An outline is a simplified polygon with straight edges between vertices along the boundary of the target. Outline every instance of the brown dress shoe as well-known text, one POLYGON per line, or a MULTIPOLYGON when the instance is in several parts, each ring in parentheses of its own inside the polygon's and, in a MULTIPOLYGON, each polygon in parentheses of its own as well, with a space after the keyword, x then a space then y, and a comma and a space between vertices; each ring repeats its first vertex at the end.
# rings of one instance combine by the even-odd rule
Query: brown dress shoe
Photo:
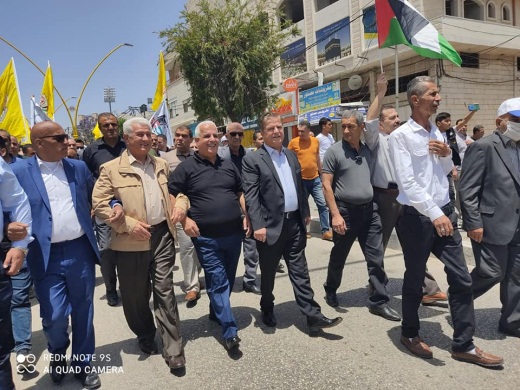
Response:
POLYGON ((429 305, 433 304, 437 302, 443 302, 448 301, 448 297, 446 293, 439 291, 439 292, 432 295, 424 295, 422 298, 422 304, 425 305, 429 305))
POLYGON ((401 339, 400 340, 403 345, 413 354, 419 357, 426 359, 430 359, 434 356, 432 352, 427 344, 423 342, 419 336, 415 336, 411 341, 405 336, 401 335, 401 339))
POLYGON ((333 239, 333 235, 331 231, 328 231, 322 234, 322 240, 332 241, 333 239))
POLYGON ((504 361, 502 357, 497 356, 487 353, 480 349, 481 348, 476 347, 475 354, 467 352, 456 352, 452 351, 452 358, 461 361, 476 364, 485 367, 498 367, 503 365, 504 361))
POLYGON ((198 292, 194 290, 190 291, 185 295, 185 301, 190 302, 190 301, 194 301, 200 298, 200 292, 198 292))

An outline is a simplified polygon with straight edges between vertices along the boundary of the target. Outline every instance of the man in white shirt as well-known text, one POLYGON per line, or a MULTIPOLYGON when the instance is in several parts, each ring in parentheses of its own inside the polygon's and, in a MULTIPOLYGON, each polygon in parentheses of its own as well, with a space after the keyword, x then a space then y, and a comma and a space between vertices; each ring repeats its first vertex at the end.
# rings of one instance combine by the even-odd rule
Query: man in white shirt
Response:
MULTIPOLYGON (((399 116, 394 106, 382 105, 382 100, 386 94, 388 82, 384 73, 377 78, 377 94, 367 113, 365 127, 365 142, 374 156, 374 163, 371 172, 371 180, 374 192, 374 202, 378 207, 378 214, 380 215, 383 233, 383 247, 385 252, 392 232, 397 223, 402 207, 397 200, 398 191, 394 167, 390 159, 388 139, 391 133, 400 126, 399 116)), ((422 304, 428 305, 448 300, 447 296, 440 288, 432 274, 426 270, 423 286, 422 304)), ((398 231, 398 238, 401 238, 398 231)))
POLYGON ((333 145, 335 141, 333 137, 330 133, 332 130, 333 125, 331 119, 324 117, 320 119, 319 124, 321 131, 321 133, 316 136, 319 142, 319 155, 321 163, 323 163, 323 159, 325 154, 329 147, 333 145))
POLYGON ((447 174, 452 170, 451 151, 438 128, 428 119, 436 112, 441 100, 440 91, 434 80, 427 76, 419 76, 410 81, 407 90, 407 98, 412 110, 410 119, 391 134, 389 141, 391 159, 394 165, 399 192, 397 199, 403 206, 403 212, 398 224, 402 239, 402 246, 406 269, 403 283, 401 343, 412 353, 422 358, 429 359, 434 357, 429 347, 419 336, 420 325, 418 311, 422 296, 422 282, 425 275, 426 264, 431 252, 444 262, 450 289, 449 303, 454 332, 452 346, 452 357, 457 360, 473 363, 486 367, 497 367, 503 364, 503 358, 482 351, 472 343, 475 325, 471 278, 464 260, 460 234, 456 226, 456 217, 453 206, 450 204, 447 174))

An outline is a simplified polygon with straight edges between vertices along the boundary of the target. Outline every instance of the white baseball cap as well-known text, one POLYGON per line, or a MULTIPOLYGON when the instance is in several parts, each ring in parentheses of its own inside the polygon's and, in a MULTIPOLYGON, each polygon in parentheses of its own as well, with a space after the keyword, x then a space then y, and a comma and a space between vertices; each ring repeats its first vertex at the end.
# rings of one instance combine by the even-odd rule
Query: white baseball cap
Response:
POLYGON ((223 136, 222 137, 220 141, 223 142, 227 141, 227 137, 225 135, 223 136))
POLYGON ((516 97, 518 98, 512 98, 505 101, 501 104, 497 111, 497 117, 499 117, 508 113, 515 116, 520 117, 520 97, 516 97))

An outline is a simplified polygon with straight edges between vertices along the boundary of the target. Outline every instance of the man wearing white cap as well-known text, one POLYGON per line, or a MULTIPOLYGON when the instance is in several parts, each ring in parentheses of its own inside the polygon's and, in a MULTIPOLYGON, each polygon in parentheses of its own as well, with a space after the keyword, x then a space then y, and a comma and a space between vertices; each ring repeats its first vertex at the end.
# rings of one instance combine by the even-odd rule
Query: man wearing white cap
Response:
POLYGON ((474 297, 479 297, 499 282, 501 286, 501 295, 502 309, 498 327, 499 331, 511 336, 520 337, 520 122, 520 98, 512 98, 503 102, 498 109, 496 123, 497 129, 492 135, 480 139, 469 146, 463 162, 460 188, 462 212, 465 229, 471 239, 475 258, 476 266, 471 273, 474 297))

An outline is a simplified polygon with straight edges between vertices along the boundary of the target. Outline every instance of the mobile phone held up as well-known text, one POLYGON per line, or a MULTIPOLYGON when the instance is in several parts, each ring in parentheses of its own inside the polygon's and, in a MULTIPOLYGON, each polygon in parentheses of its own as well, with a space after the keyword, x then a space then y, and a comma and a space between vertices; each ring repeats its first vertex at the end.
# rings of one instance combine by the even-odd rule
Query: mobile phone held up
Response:
POLYGON ((480 107, 478 103, 474 103, 472 104, 468 104, 468 110, 471 111, 477 111, 481 108, 480 107))

